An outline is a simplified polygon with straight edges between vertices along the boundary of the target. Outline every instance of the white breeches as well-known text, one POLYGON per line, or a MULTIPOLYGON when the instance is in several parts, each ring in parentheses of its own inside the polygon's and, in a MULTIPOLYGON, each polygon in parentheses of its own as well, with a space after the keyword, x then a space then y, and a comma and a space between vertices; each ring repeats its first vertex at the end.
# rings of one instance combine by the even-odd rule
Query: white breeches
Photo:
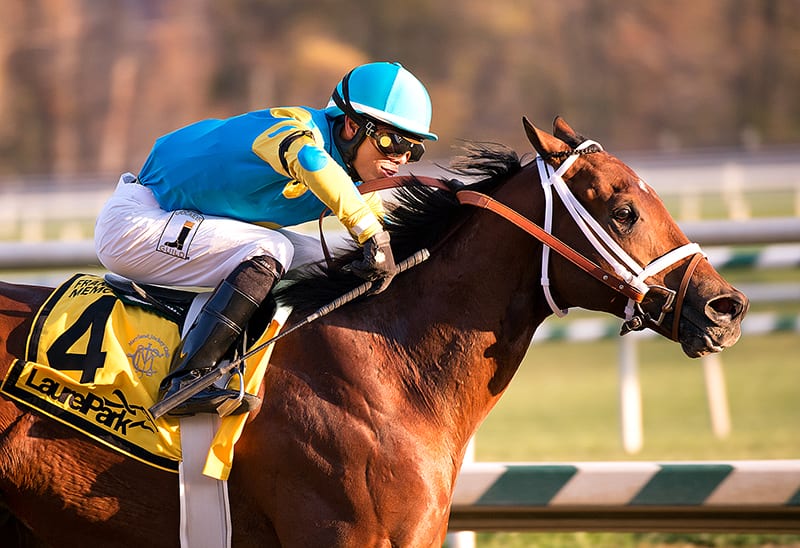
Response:
MULTIPOLYGON (((254 257, 267 255, 278 261, 287 270, 319 261, 323 258, 320 241, 316 238, 284 229, 274 230, 238 220, 202 214, 189 210, 166 211, 160 208, 150 189, 135 182, 135 176, 127 173, 122 175, 114 193, 105 204, 98 217, 95 229, 95 246, 98 257, 105 267, 115 273, 143 283, 180 286, 214 287, 241 263, 254 257)), ((335 248, 348 245, 344 238, 336 238, 335 248)))

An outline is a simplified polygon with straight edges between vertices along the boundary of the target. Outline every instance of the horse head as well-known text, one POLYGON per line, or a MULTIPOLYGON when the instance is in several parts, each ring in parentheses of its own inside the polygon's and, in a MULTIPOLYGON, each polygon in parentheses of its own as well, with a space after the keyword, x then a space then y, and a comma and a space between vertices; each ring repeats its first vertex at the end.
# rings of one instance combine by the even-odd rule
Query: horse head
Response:
POLYGON ((749 306, 746 296, 727 283, 706 259, 699 246, 691 243, 669 213, 653 188, 648 185, 629 167, 594 143, 578 134, 560 116, 554 120, 554 135, 547 134, 523 118, 523 124, 530 141, 539 156, 537 160, 545 193, 556 191, 561 199, 552 199, 552 232, 584 256, 595 262, 612 280, 621 280, 617 291, 597 277, 575 278, 575 266, 561 256, 552 255, 550 266, 552 301, 553 312, 574 306, 613 313, 626 319, 622 332, 648 328, 680 343, 685 354, 692 358, 719 351, 734 344, 741 334, 741 322, 749 306), (622 286, 634 289, 625 295, 622 286))

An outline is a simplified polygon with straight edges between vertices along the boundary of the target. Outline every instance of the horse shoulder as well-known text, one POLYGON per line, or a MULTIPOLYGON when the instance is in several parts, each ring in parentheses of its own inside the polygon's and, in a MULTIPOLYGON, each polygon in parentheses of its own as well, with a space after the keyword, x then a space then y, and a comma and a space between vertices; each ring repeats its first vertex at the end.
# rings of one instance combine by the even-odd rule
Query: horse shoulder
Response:
POLYGON ((446 518, 446 510, 455 473, 451 455, 441 456, 440 439, 431 431, 419 438, 419 427, 427 421, 414 416, 417 412, 400 397, 403 389, 387 371, 395 358, 368 333, 341 329, 341 325, 321 323, 282 340, 272 357, 266 379, 264 405, 237 445, 237 464, 232 475, 261 483, 257 491, 264 496, 259 505, 276 518, 276 528, 300 531, 305 542, 334 545, 345 537, 350 544, 367 545, 379 543, 374 536, 378 524, 404 538, 393 538, 400 545, 421 545, 422 539, 436 538, 446 518), (299 522, 307 519, 339 524, 337 531, 316 530, 313 534, 299 522), (271 500, 265 493, 280 493, 280 497, 271 500))

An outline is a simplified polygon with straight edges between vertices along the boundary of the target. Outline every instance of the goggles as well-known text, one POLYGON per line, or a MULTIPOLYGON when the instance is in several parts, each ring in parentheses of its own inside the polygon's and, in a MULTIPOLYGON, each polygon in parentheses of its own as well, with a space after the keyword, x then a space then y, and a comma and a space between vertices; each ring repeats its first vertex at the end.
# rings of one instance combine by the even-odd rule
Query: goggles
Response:
POLYGON ((387 128, 377 128, 367 132, 380 152, 386 156, 392 158, 396 158, 404 156, 410 153, 409 162, 418 162, 426 150, 421 141, 413 140, 387 128))

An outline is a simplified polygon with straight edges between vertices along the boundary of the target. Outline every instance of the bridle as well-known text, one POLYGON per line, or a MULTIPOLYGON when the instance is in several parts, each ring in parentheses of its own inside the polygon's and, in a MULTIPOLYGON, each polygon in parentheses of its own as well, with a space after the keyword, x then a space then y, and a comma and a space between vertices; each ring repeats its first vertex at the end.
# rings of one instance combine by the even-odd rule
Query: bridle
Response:
MULTIPOLYGON (((420 184, 455 193, 458 202, 491 211, 533 236, 543 244, 542 251, 541 283, 547 302, 554 314, 562 318, 568 311, 557 306, 550 290, 549 261, 551 249, 618 293, 628 298, 621 335, 644 329, 649 324, 659 328, 673 340, 677 341, 680 315, 689 282, 698 264, 705 256, 697 243, 688 243, 674 249, 645 265, 641 265, 616 243, 575 197, 562 177, 579 156, 604 150, 597 142, 586 140, 574 150, 556 154, 565 159, 555 171, 538 155, 536 160, 545 197, 545 215, 543 228, 506 205, 483 193, 465 188, 455 190, 443 181, 429 177, 415 176, 413 184, 420 184), (555 189, 565 207, 592 246, 612 268, 603 268, 568 245, 552 234, 553 208, 553 189, 555 189), (644 280, 687 258, 692 256, 677 291, 658 285, 648 285, 644 280), (640 304, 651 290, 663 294, 663 302, 656 318, 644 310, 640 304), (667 314, 674 311, 674 321, 669 332, 662 324, 667 314)), ((361 184, 357 187, 362 194, 409 185, 405 179, 389 177, 361 184)), ((322 238, 325 254, 330 263, 328 250, 322 238)), ((322 236, 322 219, 327 210, 320 216, 320 232, 322 236)))
MULTIPOLYGON (((593 247, 611 267, 615 275, 625 283, 612 288, 628 297, 625 313, 625 319, 620 334, 624 335, 632 331, 645 329, 647 322, 661 328, 666 315, 674 310, 674 321, 668 336, 677 341, 680 315, 689 282, 698 264, 706 256, 697 243, 688 243, 678 247, 655 259, 646 265, 641 265, 616 243, 583 206, 564 181, 563 176, 580 155, 602 151, 602 145, 588 139, 572 151, 568 151, 564 160, 557 170, 550 173, 552 168, 540 157, 536 158, 537 165, 545 198, 545 210, 544 231, 552 232, 553 189, 555 189, 568 212, 593 247), (692 257, 677 291, 663 286, 646 284, 646 279, 678 263, 688 257, 692 257), (646 294, 653 290, 664 293, 663 302, 657 317, 653 317, 642 308, 641 304, 646 294), (627 292, 631 287, 636 292, 627 292)), ((542 246, 542 275, 541 282, 549 307, 558 316, 563 316, 568 312, 557 307, 551 293, 548 275, 550 250, 548 246, 542 246)), ((556 247, 552 248, 561 254, 556 247)))

